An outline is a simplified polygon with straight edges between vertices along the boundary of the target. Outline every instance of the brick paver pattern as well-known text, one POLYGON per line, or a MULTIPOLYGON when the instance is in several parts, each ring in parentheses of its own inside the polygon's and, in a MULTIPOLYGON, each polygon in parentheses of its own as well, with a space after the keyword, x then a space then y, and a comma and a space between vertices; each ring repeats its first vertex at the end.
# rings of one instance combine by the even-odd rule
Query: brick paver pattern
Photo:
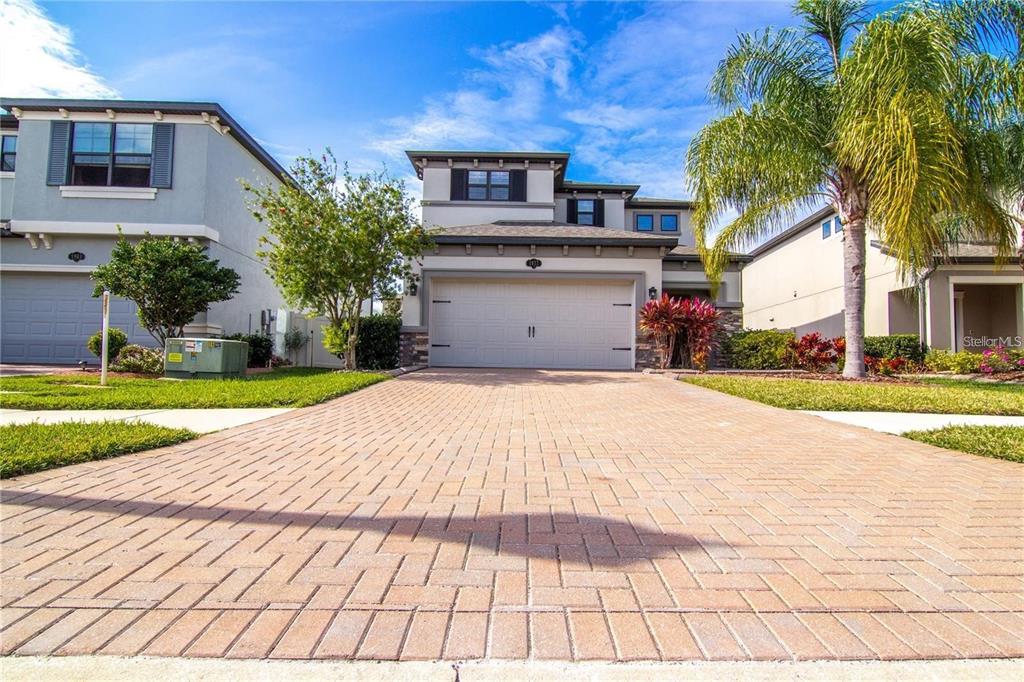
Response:
POLYGON ((1024 655, 1024 466, 952 452, 764 406, 657 377, 620 373, 428 370, 386 382, 323 405, 170 448, 8 480, 2 485, 2 647, 4 653, 299 658, 432 659, 506 658, 635 660, 1002 657, 1024 655))

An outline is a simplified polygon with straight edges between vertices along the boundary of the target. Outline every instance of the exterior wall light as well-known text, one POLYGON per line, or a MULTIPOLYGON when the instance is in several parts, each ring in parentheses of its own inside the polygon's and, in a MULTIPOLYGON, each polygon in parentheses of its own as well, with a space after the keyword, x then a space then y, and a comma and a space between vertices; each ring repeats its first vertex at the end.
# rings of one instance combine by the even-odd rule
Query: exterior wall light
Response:
POLYGON ((657 295, 657 289, 653 286, 648 289, 649 300, 655 300, 657 295))

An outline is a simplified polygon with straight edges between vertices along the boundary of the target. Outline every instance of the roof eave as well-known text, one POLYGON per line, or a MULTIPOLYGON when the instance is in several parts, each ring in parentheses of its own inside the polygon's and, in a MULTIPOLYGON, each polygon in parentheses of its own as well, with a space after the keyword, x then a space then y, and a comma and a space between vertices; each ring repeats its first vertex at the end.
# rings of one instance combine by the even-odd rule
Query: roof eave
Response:
POLYGON ((673 246, 677 243, 675 239, 639 239, 627 237, 569 237, 547 236, 506 236, 484 235, 436 235, 432 239, 438 244, 516 245, 621 246, 648 247, 656 248, 673 246))

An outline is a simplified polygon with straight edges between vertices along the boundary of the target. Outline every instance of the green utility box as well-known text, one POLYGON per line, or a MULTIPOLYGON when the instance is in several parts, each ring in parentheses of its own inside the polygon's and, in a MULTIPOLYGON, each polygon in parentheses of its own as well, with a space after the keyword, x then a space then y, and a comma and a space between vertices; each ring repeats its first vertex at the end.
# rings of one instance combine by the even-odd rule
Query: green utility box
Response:
POLYGON ((233 378, 245 376, 248 357, 248 343, 241 341, 204 338, 174 338, 167 340, 165 350, 165 376, 176 378, 233 378))

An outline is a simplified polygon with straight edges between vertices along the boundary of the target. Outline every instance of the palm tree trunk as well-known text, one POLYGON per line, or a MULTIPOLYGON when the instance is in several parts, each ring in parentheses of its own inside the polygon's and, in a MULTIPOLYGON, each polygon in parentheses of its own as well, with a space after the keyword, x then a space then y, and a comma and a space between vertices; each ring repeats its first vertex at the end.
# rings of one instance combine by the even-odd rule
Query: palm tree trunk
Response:
POLYGON ((860 378, 866 375, 864 353, 865 264, 866 258, 866 230, 864 216, 860 214, 855 217, 845 218, 843 246, 844 254, 844 326, 846 344, 843 376, 849 378, 860 378))

